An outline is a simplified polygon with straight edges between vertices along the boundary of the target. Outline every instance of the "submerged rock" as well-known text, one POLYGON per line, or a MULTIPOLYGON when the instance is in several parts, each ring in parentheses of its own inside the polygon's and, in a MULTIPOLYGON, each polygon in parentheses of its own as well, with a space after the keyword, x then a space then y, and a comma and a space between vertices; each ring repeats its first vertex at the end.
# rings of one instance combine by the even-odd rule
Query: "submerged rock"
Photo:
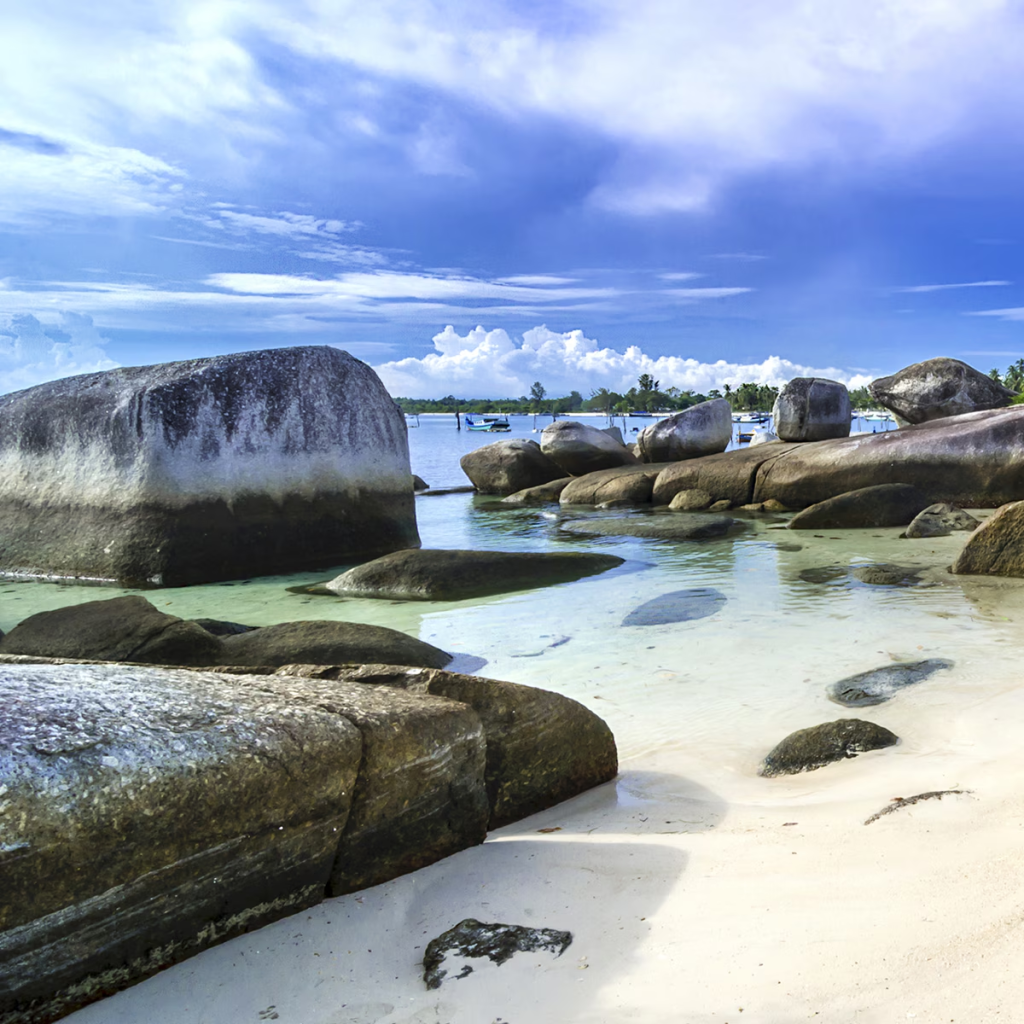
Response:
POLYGON ((326 584, 328 590, 338 595, 389 599, 453 601, 568 582, 606 571, 622 564, 624 560, 616 556, 583 552, 517 552, 416 549, 395 553, 351 569, 326 584))
POLYGON ((620 518, 599 518, 561 523, 561 530, 573 534, 607 536, 630 536, 648 539, 671 541, 694 541, 721 538, 745 528, 743 524, 727 516, 694 513, 689 515, 638 515, 620 518))
POLYGON ((911 521, 904 535, 907 539, 916 539, 945 536, 957 531, 972 531, 980 525, 980 521, 961 509, 949 503, 936 503, 924 509, 911 521))
MULTIPOLYGON (((428 943, 423 960, 425 982, 428 989, 438 989, 449 972, 442 968, 448 953, 467 958, 485 958, 498 965, 503 964, 518 952, 546 951, 560 957, 571 943, 573 938, 571 932, 503 924, 485 924, 475 919, 465 919, 428 943)), ((474 969, 466 963, 454 979, 466 978, 474 969)))
POLYGON ((767 755, 758 771, 759 776, 770 777, 814 770, 833 762, 854 757, 858 753, 890 746, 899 742, 899 737, 887 729, 874 723, 856 719, 843 719, 796 731, 786 737, 767 755))
POLYGON ((567 475, 562 469, 542 452, 537 442, 530 440, 510 439, 483 446, 461 457, 460 466, 472 482, 477 491, 483 494, 508 495, 555 481, 567 475))
POLYGON ((982 410, 988 410, 1007 406, 1016 393, 960 360, 942 357, 913 364, 890 376, 877 379, 868 385, 869 391, 883 406, 911 424, 982 410))
POLYGON ((837 703, 851 707, 871 706, 888 701, 899 690, 927 679, 936 672, 953 667, 953 663, 950 659, 938 658, 890 665, 849 676, 832 684, 826 689, 827 697, 837 703))
POLYGON ((859 565, 852 568, 852 575, 861 582, 870 585, 893 586, 913 586, 921 582, 920 567, 902 566, 892 563, 878 563, 867 565, 859 565))
POLYGON ((789 381, 780 391, 774 403, 772 418, 775 436, 784 441, 805 442, 844 437, 850 434, 851 408, 848 390, 842 383, 822 378, 806 378, 801 377, 789 381))
POLYGON ((862 488, 837 495, 804 509, 796 514, 788 524, 790 529, 831 529, 906 526, 930 503, 930 499, 916 488, 906 484, 892 483, 862 488))
POLYGON ((701 587, 670 592, 649 600, 632 611, 623 619, 622 626, 642 626, 657 625, 695 620, 715 614, 723 607, 727 599, 721 591, 708 587, 701 587))
POLYGON ((732 437, 731 407, 725 399, 714 399, 693 406, 659 420, 644 428, 637 437, 637 449, 645 463, 671 462, 724 452, 732 437))
POLYGON ((304 346, 243 353, 74 376, 0 397, 0 568, 46 575, 108 579, 132 585, 182 585, 285 572, 368 557, 418 544, 404 417, 370 367, 337 348, 304 346))
POLYGON ((603 430, 573 420, 560 420, 544 428, 541 435, 541 448, 544 454, 560 466, 563 472, 558 475, 579 476, 596 471, 626 465, 635 465, 638 460, 624 445, 603 430))

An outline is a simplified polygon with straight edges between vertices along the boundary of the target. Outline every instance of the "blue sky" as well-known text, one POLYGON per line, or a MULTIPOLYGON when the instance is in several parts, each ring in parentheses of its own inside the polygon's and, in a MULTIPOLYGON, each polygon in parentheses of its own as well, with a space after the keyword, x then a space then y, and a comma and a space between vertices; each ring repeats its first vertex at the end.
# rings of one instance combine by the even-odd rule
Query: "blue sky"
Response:
POLYGON ((395 396, 520 396, 538 378, 551 393, 627 387, 644 371, 668 385, 698 389, 817 372, 857 384, 923 358, 950 354, 986 370, 1024 357, 1024 63, 1024 13, 1020 4, 987 0, 715 0, 546 0, 360 0, 180 0, 83 5, 53 0, 12 0, 0 17, 0 392, 77 372, 281 345, 336 344, 376 367, 395 396))

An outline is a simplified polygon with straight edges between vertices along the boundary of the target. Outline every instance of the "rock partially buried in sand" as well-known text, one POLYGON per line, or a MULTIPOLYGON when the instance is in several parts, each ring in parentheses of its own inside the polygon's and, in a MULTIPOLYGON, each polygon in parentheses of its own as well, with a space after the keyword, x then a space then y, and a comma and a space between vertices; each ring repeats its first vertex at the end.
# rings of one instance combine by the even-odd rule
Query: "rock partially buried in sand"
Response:
POLYGON ((982 410, 994 409, 1009 405, 1015 393, 962 361, 950 358, 940 357, 913 364, 890 376, 877 379, 867 386, 869 391, 883 406, 911 424, 982 410))
POLYGON ((647 539, 669 541, 700 541, 722 538, 745 529, 745 525, 727 516, 695 513, 684 516, 671 514, 639 515, 620 518, 597 518, 589 520, 577 520, 561 524, 561 529, 567 533, 583 535, 614 536, 629 536, 647 539))
POLYGON ((949 503, 936 503, 924 509, 911 521, 904 535, 907 539, 917 539, 946 536, 957 531, 973 531, 980 525, 980 521, 965 511, 949 503))
POLYGON ((395 553, 346 571, 325 585, 327 589, 340 596, 414 600, 453 601, 568 582, 603 572, 622 564, 624 560, 616 556, 583 552, 519 552, 416 549, 395 553))
POLYGON ((952 567, 953 574, 1024 577, 1024 501, 1018 501, 1003 506, 971 534, 952 567))
POLYGON ((368 557, 418 544, 405 418, 370 367, 337 348, 301 346, 126 368, 66 378, 0 397, 0 568, 47 575, 92 577, 132 584, 177 586, 285 572, 368 557))
POLYGON ((696 620, 715 614, 723 607, 727 600, 725 594, 715 588, 701 587, 670 592, 649 600, 632 611, 623 619, 622 626, 649 626, 696 620))
POLYGON ((35 614, 22 621, 0 641, 0 654, 10 654, 178 665, 212 665, 223 660, 221 641, 199 623, 187 621, 161 612, 142 596, 131 595, 117 598, 89 602, 35 614))
POLYGON ((468 453, 460 458, 460 466, 479 493, 506 495, 552 482, 566 476, 565 472, 541 451, 540 447, 534 440, 510 439, 489 444, 468 453))
POLYGON ((792 442, 808 442, 848 436, 850 432, 851 408, 848 390, 840 383, 826 378, 794 378, 782 387, 774 403, 772 417, 774 432, 780 440, 792 442))
POLYGON ((899 737, 887 729, 874 723, 856 719, 843 719, 796 731, 786 737, 766 756, 758 771, 759 775, 767 777, 811 771, 833 762, 851 758, 861 752, 888 747, 899 743, 899 737))
POLYGON ((790 529, 831 529, 905 526, 930 504, 929 498, 914 486, 895 483, 866 487, 840 494, 804 509, 796 514, 788 524, 790 529))
POLYGON ((268 626, 243 634, 223 637, 219 664, 238 666, 277 666, 294 663, 325 664, 382 662, 420 667, 442 668, 452 660, 452 655, 406 634, 390 628, 360 623, 328 621, 293 621, 268 626))
POLYGON ((886 702, 901 689, 925 680, 938 671, 951 668, 954 664, 950 659, 937 658, 886 666, 847 677, 830 685, 825 692, 831 701, 849 707, 870 706, 886 702))
MULTIPOLYGON (((425 982, 428 989, 438 989, 448 973, 442 966, 449 953, 462 957, 475 958, 486 958, 499 966, 518 952, 546 951, 560 957, 573 941, 571 932, 503 924, 486 924, 474 919, 465 919, 428 943, 423 960, 425 982)), ((455 979, 466 978, 473 970, 472 965, 464 964, 455 979)))
POLYGON ((863 583, 876 586, 899 586, 903 587, 914 586, 921 582, 919 567, 907 566, 902 566, 892 563, 879 563, 875 564, 854 566, 852 570, 853 577, 863 583))

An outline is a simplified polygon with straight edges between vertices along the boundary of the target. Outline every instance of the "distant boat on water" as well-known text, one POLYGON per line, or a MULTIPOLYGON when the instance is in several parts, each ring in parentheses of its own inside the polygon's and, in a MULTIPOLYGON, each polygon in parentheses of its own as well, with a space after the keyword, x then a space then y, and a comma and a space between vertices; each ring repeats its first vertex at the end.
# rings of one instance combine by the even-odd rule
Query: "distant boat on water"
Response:
POLYGON ((484 416, 478 419, 474 419, 467 415, 465 420, 467 427, 470 431, 491 432, 509 432, 511 427, 507 416, 484 416))

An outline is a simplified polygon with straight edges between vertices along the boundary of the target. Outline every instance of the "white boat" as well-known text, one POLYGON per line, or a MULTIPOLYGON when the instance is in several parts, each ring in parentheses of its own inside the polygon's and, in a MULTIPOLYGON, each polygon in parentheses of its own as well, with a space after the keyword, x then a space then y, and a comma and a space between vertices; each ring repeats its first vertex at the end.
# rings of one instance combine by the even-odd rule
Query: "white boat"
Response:
POLYGON ((465 421, 468 429, 472 431, 491 432, 509 432, 511 429, 507 416, 484 416, 477 419, 471 418, 470 414, 465 416, 465 421))

